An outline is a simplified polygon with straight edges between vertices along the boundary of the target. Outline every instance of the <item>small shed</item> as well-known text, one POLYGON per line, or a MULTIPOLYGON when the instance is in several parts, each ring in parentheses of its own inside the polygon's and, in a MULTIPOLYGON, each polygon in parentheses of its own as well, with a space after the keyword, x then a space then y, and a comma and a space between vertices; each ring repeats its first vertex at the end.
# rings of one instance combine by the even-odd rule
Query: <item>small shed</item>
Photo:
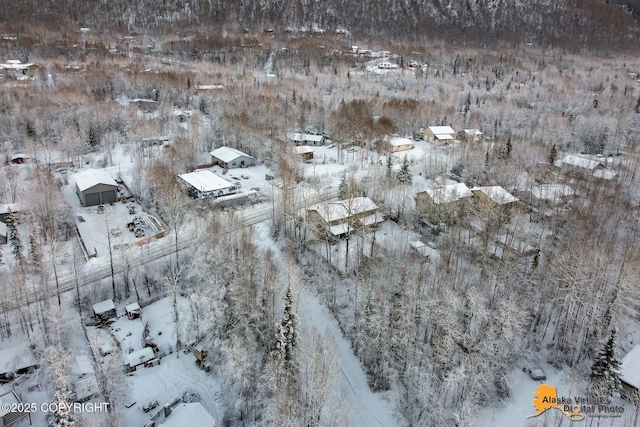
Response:
POLYGON ((127 305, 125 308, 126 314, 129 320, 131 320, 136 319, 141 317, 141 308, 137 302, 127 305))
POLYGON ((92 169, 87 170, 73 175, 76 185, 76 192, 83 206, 88 207, 103 204, 112 203, 117 201, 117 195, 118 185, 114 179, 104 170, 92 169))
POLYGON ((252 156, 236 149, 229 147, 219 147, 209 153, 212 158, 212 163, 216 163, 224 168, 234 168, 252 166, 256 164, 256 159, 252 156))
POLYGON ((314 153, 313 149, 309 146, 304 145, 306 146, 296 146, 296 151, 298 154, 302 159, 302 160, 307 161, 313 159, 314 155, 314 153))
POLYGON ((631 401, 640 398, 640 344, 638 344, 623 358, 619 370, 619 376, 622 388, 621 396, 631 401))
POLYGON ((124 360, 125 367, 128 372, 134 371, 139 366, 150 360, 155 358, 154 350, 150 347, 146 347, 142 349, 125 355, 124 360))
POLYGON ((11 163, 14 164, 25 164, 30 158, 30 156, 26 154, 22 153, 17 153, 11 157, 11 163))
POLYGON ((198 345, 193 345, 191 346, 191 350, 194 355, 198 361, 202 361, 207 357, 208 353, 207 351, 202 344, 196 344, 198 345))
POLYGON ((116 309, 112 299, 107 299, 107 300, 97 303, 92 306, 95 315, 99 320, 104 321, 114 320, 117 316, 116 309))

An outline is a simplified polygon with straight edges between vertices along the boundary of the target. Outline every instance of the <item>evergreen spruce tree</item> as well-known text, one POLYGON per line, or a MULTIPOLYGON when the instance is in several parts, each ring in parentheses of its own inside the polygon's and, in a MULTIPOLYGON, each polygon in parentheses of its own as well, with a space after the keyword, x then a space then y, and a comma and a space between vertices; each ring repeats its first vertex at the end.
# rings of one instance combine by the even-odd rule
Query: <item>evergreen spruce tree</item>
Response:
POLYGON ((339 191, 338 198, 342 200, 347 198, 348 189, 347 186, 346 179, 346 175, 343 174, 341 181, 339 185, 339 191))
POLYGON ((29 236, 29 240, 30 254, 31 260, 36 271, 40 271, 42 264, 43 255, 42 246, 39 238, 37 234, 38 232, 38 228, 33 217, 31 217, 30 221, 29 236))
POLYGON ((24 247, 17 228, 17 220, 14 212, 9 209, 9 214, 8 218, 7 227, 10 234, 10 242, 12 249, 13 254, 20 265, 23 265, 24 261, 23 249, 24 247))
POLYGON ((613 326, 608 339, 604 346, 595 357, 591 370, 591 377, 597 389, 606 394, 611 394, 617 391, 620 387, 620 383, 619 376, 617 371, 620 366, 620 362, 616 355, 615 349, 617 336, 617 328, 613 326))
POLYGON ((511 136, 509 136, 506 146, 506 158, 510 158, 511 157, 512 149, 513 148, 511 140, 511 136))
POLYGON ((412 180, 412 177, 409 168, 409 163, 407 157, 405 156, 402 166, 396 177, 399 183, 402 184, 407 185, 411 184, 412 180))
POLYGON ((285 296, 285 304, 283 317, 281 322, 278 326, 276 334, 276 342, 275 357, 287 367, 291 367, 294 363, 295 359, 295 352, 298 342, 298 331, 297 333, 298 323, 297 317, 293 312, 293 300, 290 287, 289 287, 285 296))
POLYGON ((552 166, 554 164, 557 157, 557 149, 555 144, 554 144, 551 149, 549 156, 549 162, 552 166))
POLYGON ((391 155, 389 155, 387 156, 386 169, 386 177, 389 179, 391 179, 392 175, 392 164, 391 155))

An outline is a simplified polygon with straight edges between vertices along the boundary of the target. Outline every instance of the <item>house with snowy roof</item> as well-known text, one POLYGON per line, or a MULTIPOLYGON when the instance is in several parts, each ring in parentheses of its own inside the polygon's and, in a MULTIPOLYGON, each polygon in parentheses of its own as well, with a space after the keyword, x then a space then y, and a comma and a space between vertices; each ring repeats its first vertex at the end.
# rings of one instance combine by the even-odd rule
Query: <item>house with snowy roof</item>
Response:
POLYGON ((217 164, 222 167, 227 169, 242 167, 252 166, 256 164, 256 158, 241 151, 230 147, 219 147, 209 153, 212 158, 212 163, 217 164))
POLYGON ((423 129, 423 140, 430 142, 437 142, 448 143, 453 142, 456 135, 456 132, 449 126, 431 126, 423 129))
POLYGON ((481 141, 483 136, 482 132, 478 129, 465 129, 458 132, 457 138, 458 137, 461 141, 476 142, 481 141))
POLYGON ((301 145, 320 146, 325 145, 326 139, 324 135, 319 134, 291 132, 287 134, 287 138, 292 141, 296 145, 301 145))
POLYGON ((640 344, 638 344, 623 358, 618 372, 622 388, 621 396, 631 401, 637 401, 640 397, 640 344))
POLYGON ((209 170, 204 169, 188 173, 177 175, 188 187, 189 195, 194 198, 201 198, 220 197, 236 193, 239 188, 239 183, 233 183, 221 177, 209 170))
POLYGON ((501 186, 484 186, 480 187, 476 186, 471 189, 473 193, 476 203, 484 204, 486 206, 498 207, 499 206, 513 206, 519 199, 515 197, 508 192, 501 186))
POLYGON ((76 184, 76 192, 80 200, 82 205, 86 207, 116 202, 118 186, 116 182, 106 171, 98 169, 90 169, 73 175, 76 184))
POLYGON ((108 299, 92 305, 92 309, 93 307, 94 315, 101 321, 112 321, 116 319, 117 315, 116 309, 112 299, 108 299))
POLYGON ((382 142, 382 148, 387 151, 393 153, 397 152, 410 150, 414 148, 414 142, 408 138, 396 136, 392 136, 390 137, 386 137, 382 142))
POLYGON ((596 170, 600 169, 604 169, 604 165, 600 161, 580 156, 574 155, 566 155, 562 160, 562 168, 566 170, 571 170, 579 172, 587 172, 593 174, 596 170))
POLYGON ((320 204, 307 209, 307 219, 310 223, 315 224, 316 228, 321 234, 330 238, 336 238, 347 234, 353 231, 376 226, 384 221, 384 217, 378 211, 378 207, 372 200, 367 197, 356 197, 339 201, 320 204))
POLYGON ((416 206, 419 212, 425 215, 432 224, 449 223, 457 216, 457 212, 464 207, 467 200, 473 196, 472 191, 463 183, 456 183, 427 189, 416 194, 416 206))

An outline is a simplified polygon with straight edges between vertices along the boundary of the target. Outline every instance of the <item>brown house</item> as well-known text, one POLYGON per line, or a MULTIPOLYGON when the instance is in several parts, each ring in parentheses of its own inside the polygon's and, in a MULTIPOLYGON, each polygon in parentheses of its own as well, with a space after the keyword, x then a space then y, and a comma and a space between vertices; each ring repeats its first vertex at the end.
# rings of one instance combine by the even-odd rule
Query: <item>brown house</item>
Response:
POLYGON ((405 151, 413 149, 415 145, 413 141, 407 138, 395 136, 389 137, 382 141, 381 145, 384 150, 394 153, 395 152, 405 151))

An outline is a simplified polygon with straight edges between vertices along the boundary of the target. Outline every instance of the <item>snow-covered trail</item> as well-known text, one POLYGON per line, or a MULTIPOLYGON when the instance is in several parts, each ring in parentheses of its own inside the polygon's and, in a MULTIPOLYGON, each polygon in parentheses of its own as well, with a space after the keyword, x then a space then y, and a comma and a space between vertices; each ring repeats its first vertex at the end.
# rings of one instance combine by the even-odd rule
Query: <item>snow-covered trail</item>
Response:
POLYGON ((301 327, 311 331, 315 330, 320 334, 325 333, 332 337, 335 351, 341 371, 340 379, 342 387, 346 392, 351 401, 349 408, 352 416, 348 425, 354 427, 392 427, 402 424, 393 417, 390 403, 371 391, 368 385, 366 375, 359 361, 353 352, 349 342, 343 335, 335 319, 321 303, 316 295, 306 287, 302 287, 298 293, 299 303, 297 313, 300 319, 301 327))

